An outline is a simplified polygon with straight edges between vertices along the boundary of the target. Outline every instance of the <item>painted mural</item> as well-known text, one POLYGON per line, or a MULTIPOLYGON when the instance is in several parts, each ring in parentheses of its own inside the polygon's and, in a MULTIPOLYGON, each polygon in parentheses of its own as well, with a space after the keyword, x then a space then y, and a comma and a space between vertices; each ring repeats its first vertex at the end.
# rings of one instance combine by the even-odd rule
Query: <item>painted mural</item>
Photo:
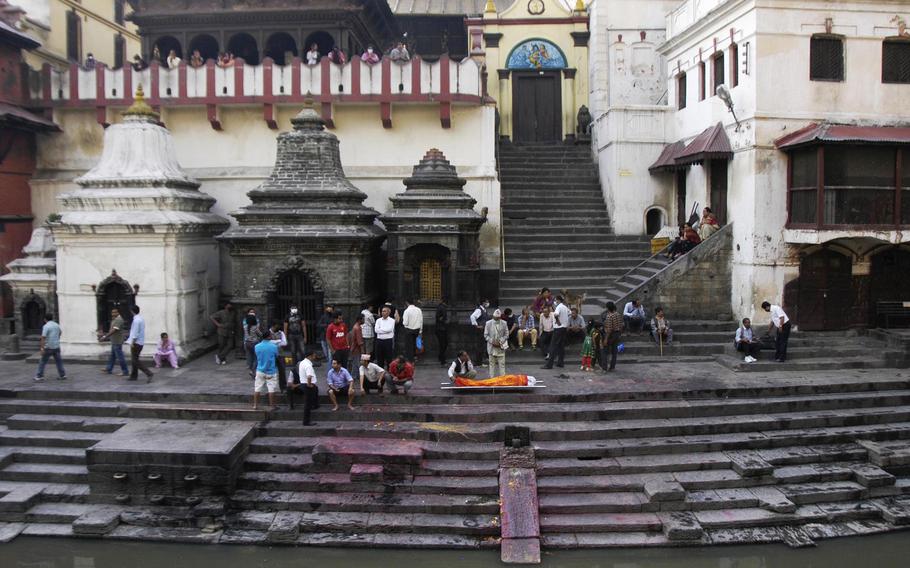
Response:
POLYGON ((559 48, 551 42, 540 39, 532 39, 524 42, 515 47, 510 54, 507 65, 509 69, 561 69, 567 67, 565 57, 559 48))

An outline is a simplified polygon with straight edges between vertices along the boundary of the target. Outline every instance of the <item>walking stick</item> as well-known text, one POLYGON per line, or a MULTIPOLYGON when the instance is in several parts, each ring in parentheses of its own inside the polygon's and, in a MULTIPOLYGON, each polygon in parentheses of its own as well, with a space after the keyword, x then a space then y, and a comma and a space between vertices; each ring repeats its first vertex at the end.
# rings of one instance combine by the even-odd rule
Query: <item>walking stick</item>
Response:
POLYGON ((663 356, 663 352, 662 335, 659 329, 658 328, 657 334, 658 332, 658 337, 660 350, 660 354, 661 358, 663 356))

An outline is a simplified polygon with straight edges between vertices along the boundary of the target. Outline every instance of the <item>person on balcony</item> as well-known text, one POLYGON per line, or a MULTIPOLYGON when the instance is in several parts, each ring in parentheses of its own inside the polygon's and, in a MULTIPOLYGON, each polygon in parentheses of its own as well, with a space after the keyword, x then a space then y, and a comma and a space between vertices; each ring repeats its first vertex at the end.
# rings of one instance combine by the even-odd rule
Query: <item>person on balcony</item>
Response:
POLYGON ((92 53, 88 53, 85 60, 83 67, 86 70, 91 70, 95 69, 97 62, 92 53))
POLYGON ((177 56, 176 51, 172 49, 169 52, 166 63, 169 69, 175 69, 179 66, 183 59, 177 56))
POLYGON ((191 67, 196 68, 202 67, 205 62, 201 55, 200 51, 197 49, 193 51, 189 63, 191 67))
POLYGON ((316 65, 319 63, 320 55, 318 48, 318 44, 313 43, 310 48, 306 55, 306 61, 307 65, 316 65))
POLYGON ((224 52, 219 55, 217 62, 217 66, 223 68, 230 67, 234 61, 234 57, 232 53, 228 52, 224 52))
POLYGON ((361 57, 362 61, 368 64, 374 64, 379 63, 380 59, 379 55, 372 46, 368 46, 366 50, 361 57))
POLYGON ((330 62, 340 65, 346 64, 347 60, 346 56, 343 51, 336 46, 332 48, 332 49, 328 55, 330 62))
POLYGON ((409 52, 406 46, 403 42, 398 42, 396 46, 390 51, 389 56, 392 61, 400 63, 405 63, 409 61, 411 57, 409 52))
POLYGON ((716 232, 720 228, 719 223, 715 215, 709 207, 704 207, 703 214, 699 223, 698 234, 701 240, 706 239, 716 232))
POLYGON ((137 54, 133 56, 132 69, 137 72, 140 72, 148 68, 148 64, 141 55, 137 54))

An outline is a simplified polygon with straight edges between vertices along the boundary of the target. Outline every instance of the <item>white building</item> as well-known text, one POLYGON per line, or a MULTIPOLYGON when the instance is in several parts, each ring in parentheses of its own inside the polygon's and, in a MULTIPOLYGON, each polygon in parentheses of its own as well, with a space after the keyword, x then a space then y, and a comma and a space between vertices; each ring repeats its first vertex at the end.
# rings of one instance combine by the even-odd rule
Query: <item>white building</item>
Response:
MULTIPOLYGON (((664 37, 652 59, 661 65, 665 88, 650 98, 644 77, 633 88, 637 101, 653 105, 631 109, 611 94, 618 82, 614 79, 598 109, 596 133, 606 199, 611 202, 618 233, 642 231, 647 207, 663 207, 672 223, 687 217, 694 203, 711 206, 723 222, 733 222, 734 246, 731 307, 735 316, 754 316, 764 299, 787 304, 796 323, 804 329, 834 329, 875 324, 883 302, 906 301, 910 283, 910 251, 906 229, 910 223, 910 127, 910 35, 906 29, 908 3, 894 0, 862 1, 685 0, 666 14, 664 37), (715 93, 721 83, 730 91, 735 116, 715 93), (651 141, 662 133, 665 152, 659 152, 651 141), (634 142, 641 151, 617 152, 634 142), (649 159, 654 173, 645 178, 649 159)), ((593 48, 592 74, 604 76, 604 57, 612 74, 618 73, 616 30, 598 28, 598 47, 593 48)), ((622 2, 606 0, 596 9, 623 13, 622 2)), ((654 26, 648 12, 628 28, 654 26)))

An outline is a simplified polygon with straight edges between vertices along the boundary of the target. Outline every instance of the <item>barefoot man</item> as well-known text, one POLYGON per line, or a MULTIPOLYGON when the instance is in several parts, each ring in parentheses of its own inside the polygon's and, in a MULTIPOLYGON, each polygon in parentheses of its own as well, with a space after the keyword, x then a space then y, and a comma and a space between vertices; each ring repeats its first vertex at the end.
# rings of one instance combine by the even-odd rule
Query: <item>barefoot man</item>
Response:
POLYGON ((354 387, 352 387, 353 379, 349 372, 337 359, 333 359, 331 367, 328 371, 327 379, 329 390, 329 397, 333 405, 333 411, 338 411, 338 396, 344 395, 347 396, 349 409, 354 410, 352 403, 355 397, 354 387))

